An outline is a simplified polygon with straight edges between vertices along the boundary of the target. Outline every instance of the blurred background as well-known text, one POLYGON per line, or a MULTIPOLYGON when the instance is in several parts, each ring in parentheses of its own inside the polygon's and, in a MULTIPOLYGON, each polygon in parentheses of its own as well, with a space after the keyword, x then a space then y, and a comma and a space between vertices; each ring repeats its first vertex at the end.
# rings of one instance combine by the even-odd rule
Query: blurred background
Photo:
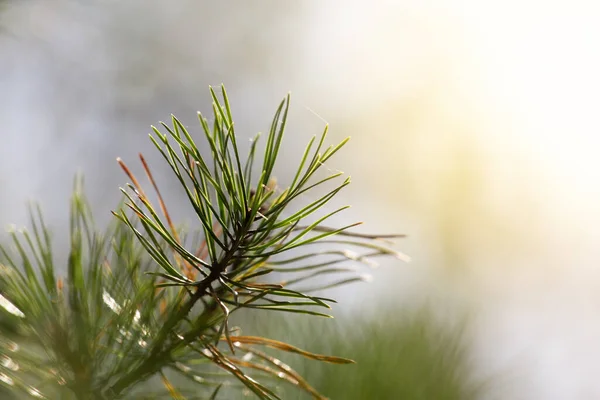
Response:
MULTIPOLYGON (((350 144, 326 167, 350 173, 354 182, 337 200, 354 206, 343 218, 365 221, 364 231, 409 234, 397 246, 414 260, 409 265, 389 260, 371 271, 373 282, 340 288, 333 294, 339 301, 336 321, 256 321, 251 331, 268 324, 272 337, 358 360, 357 366, 333 367, 297 364, 315 386, 333 399, 600 399, 597 362, 600 358, 600 245, 600 181, 599 132, 600 8, 594 1, 399 1, 253 2, 178 0, 167 3, 159 0, 2 0, 0 10, 0 224, 25 225, 27 200, 40 201, 60 249, 67 249, 68 199, 74 174, 81 171, 98 220, 106 222, 120 197, 117 188, 127 181, 114 160, 118 155, 133 166, 140 151, 156 166, 159 159, 147 137, 149 126, 174 114, 198 133, 196 110, 210 115, 209 85, 226 84, 239 133, 248 137, 267 129, 278 103, 289 90, 292 94, 292 112, 283 155, 278 174, 281 182, 287 180, 305 143, 329 122, 331 143, 351 135, 350 144)), ((169 200, 180 221, 190 214, 182 198, 173 194, 169 200)), ((176 187, 163 173, 162 185, 176 187)))

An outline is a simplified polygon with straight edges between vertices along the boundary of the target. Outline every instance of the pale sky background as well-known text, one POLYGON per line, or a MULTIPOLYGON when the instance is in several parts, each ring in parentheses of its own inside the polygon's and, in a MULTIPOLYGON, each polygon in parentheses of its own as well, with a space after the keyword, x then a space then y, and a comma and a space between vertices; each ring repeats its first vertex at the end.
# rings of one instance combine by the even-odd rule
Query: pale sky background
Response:
POLYGON ((353 183, 342 200, 354 204, 349 220, 357 216, 367 221, 366 230, 403 232, 411 235, 398 246, 414 258, 410 265, 386 265, 373 272, 374 283, 341 292, 346 308, 383 300, 404 306, 429 300, 451 315, 466 307, 474 320, 470 329, 473 362, 481 374, 500 377, 489 399, 600 399, 597 365, 600 358, 600 209, 600 124, 597 110, 600 105, 600 5, 592 1, 349 1, 299 2, 293 7, 261 0, 260 6, 241 8, 226 2, 208 14, 188 0, 166 7, 153 0, 140 15, 140 1, 130 6, 105 1, 97 14, 74 1, 31 2, 8 11, 11 35, 2 39, 0 50, 2 141, 0 145, 1 222, 22 222, 25 198, 40 199, 47 209, 57 209, 50 219, 57 227, 66 216, 66 200, 73 173, 80 167, 86 174, 95 204, 109 209, 118 195, 107 190, 124 182, 112 160, 118 155, 132 158, 139 149, 147 151, 146 127, 173 112, 192 125, 196 109, 208 110, 206 85, 224 82, 238 105, 238 114, 250 133, 263 128, 280 98, 290 89, 293 108, 289 140, 302 144, 329 121, 333 141, 352 135, 348 148, 329 166, 352 174, 353 183), (122 83, 116 78, 124 61, 138 67, 122 83), (230 22, 220 33, 210 30, 227 15, 230 22), (120 48, 110 44, 121 35, 129 40, 120 48), (131 86, 138 72, 148 80, 131 86), (60 120, 76 114, 83 116, 66 124, 60 120), (112 92, 124 85, 122 98, 112 92))

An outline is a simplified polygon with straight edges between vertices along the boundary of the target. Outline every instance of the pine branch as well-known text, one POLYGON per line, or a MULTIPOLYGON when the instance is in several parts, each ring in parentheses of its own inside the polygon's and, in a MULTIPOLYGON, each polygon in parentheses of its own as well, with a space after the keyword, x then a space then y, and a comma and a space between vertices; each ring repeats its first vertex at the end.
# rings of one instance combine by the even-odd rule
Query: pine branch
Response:
POLYGON ((372 264, 371 258, 390 255, 406 260, 404 255, 388 248, 389 240, 400 236, 359 234, 350 231, 357 223, 338 228, 323 225, 333 216, 348 207, 322 212, 329 201, 351 182, 337 172, 313 183, 317 172, 347 141, 325 148, 327 127, 319 138, 313 136, 302 155, 291 185, 280 190, 273 175, 287 122, 289 95, 279 105, 266 139, 262 166, 256 160, 258 136, 254 139, 246 160, 241 160, 230 103, 223 87, 220 96, 211 88, 213 103, 213 124, 199 114, 210 158, 203 157, 197 142, 177 118, 162 126, 166 134, 154 127, 150 138, 181 186, 201 228, 193 237, 175 226, 146 159, 140 154, 142 166, 159 202, 155 206, 138 180, 122 160, 118 161, 131 182, 123 189, 124 203, 114 212, 115 222, 104 234, 97 231, 82 190, 82 182, 77 181, 71 204, 71 248, 66 277, 57 277, 50 234, 38 209, 32 210, 32 233, 11 234, 15 253, 0 246, 2 261, 0 272, 0 321, 10 327, 0 332, 0 352, 6 361, 0 365, 0 384, 14 392, 31 398, 91 399, 146 398, 138 390, 140 383, 164 386, 164 396, 186 399, 184 387, 178 388, 168 373, 190 378, 196 392, 201 391, 215 399, 226 381, 236 380, 261 399, 279 399, 276 390, 254 377, 265 376, 284 380, 318 399, 323 398, 308 382, 281 361, 254 346, 263 346, 321 361, 339 363, 352 362, 342 358, 315 354, 272 339, 244 335, 228 327, 231 314, 253 309, 329 317, 326 311, 335 300, 308 293, 362 279, 353 267, 339 264, 372 264), (303 195, 319 186, 338 181, 327 194, 293 210, 293 206, 303 195), (327 242, 327 250, 315 251, 309 246, 327 242), (364 253, 356 253, 337 246, 351 247, 364 253), (215 369, 224 372, 214 381, 215 369))

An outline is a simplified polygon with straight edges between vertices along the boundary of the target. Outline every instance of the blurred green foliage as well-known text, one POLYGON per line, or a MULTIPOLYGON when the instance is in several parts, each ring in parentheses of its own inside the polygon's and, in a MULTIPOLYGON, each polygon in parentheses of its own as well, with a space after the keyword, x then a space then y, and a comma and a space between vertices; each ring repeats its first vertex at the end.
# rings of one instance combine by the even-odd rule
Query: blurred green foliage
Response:
MULTIPOLYGON (((431 312, 424 308, 417 312, 393 311, 381 311, 364 318, 355 316, 329 320, 309 320, 301 317, 281 318, 271 315, 257 315, 251 325, 264 332, 264 325, 269 326, 266 336, 285 341, 311 351, 323 354, 335 354, 355 360, 357 364, 340 366, 300 359, 290 360, 290 356, 285 356, 285 361, 310 382, 321 393, 333 400, 397 399, 416 400, 467 400, 479 398, 484 389, 483 385, 474 380, 469 368, 463 331, 464 324, 453 327, 436 322, 431 312)), ((299 400, 310 398, 289 385, 281 384, 285 399, 299 400)))

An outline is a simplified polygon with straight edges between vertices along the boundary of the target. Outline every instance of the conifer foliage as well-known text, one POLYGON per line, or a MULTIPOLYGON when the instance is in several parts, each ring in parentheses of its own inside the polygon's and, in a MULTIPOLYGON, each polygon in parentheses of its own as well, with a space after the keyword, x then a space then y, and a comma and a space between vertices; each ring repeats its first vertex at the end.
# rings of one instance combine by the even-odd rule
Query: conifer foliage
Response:
POLYGON ((274 172, 288 115, 289 95, 279 104, 266 139, 261 158, 256 136, 245 159, 241 157, 228 97, 223 87, 219 94, 211 88, 213 115, 210 120, 198 114, 204 137, 193 137, 176 117, 149 136, 184 192, 196 217, 197 232, 185 232, 174 224, 148 163, 139 155, 151 190, 144 187, 123 160, 118 160, 130 181, 123 190, 124 202, 113 213, 116 218, 106 231, 97 230, 78 179, 71 201, 70 246, 67 268, 57 268, 50 234, 39 207, 32 207, 30 229, 10 232, 12 243, 0 249, 0 384, 17 398, 48 399, 218 399, 224 391, 238 388, 261 399, 280 399, 282 384, 292 384, 317 399, 324 398, 306 380, 273 354, 294 354, 318 361, 340 364, 352 363, 349 359, 312 353, 271 338, 243 335, 241 328, 230 325, 230 315, 250 309, 304 314, 316 317, 328 317, 327 311, 334 300, 314 294, 328 288, 362 279, 353 264, 369 264, 372 258, 382 256, 405 257, 387 246, 394 236, 364 235, 348 231, 359 223, 333 228, 326 225, 328 219, 348 207, 331 210, 324 206, 351 181, 340 172, 317 178, 317 171, 348 142, 326 147, 327 130, 311 139, 299 159, 298 169, 288 187, 277 188, 274 172), (304 205, 305 194, 324 184, 332 188, 304 205), (208 150, 210 158, 200 154, 208 150))

